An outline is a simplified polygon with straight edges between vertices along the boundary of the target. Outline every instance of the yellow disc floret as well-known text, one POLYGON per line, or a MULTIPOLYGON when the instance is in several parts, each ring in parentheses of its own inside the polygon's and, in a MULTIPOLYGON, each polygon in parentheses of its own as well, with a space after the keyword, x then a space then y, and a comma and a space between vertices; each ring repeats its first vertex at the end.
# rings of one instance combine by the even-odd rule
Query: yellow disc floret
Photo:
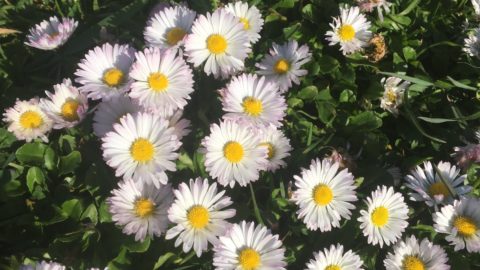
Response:
POLYGON ((19 119, 19 122, 22 128, 29 129, 33 129, 37 128, 41 126, 43 122, 43 118, 42 117, 38 112, 29 110, 22 113, 19 119))
POLYGON ((154 146, 149 140, 140 138, 140 139, 135 140, 132 144, 130 148, 130 152, 133 159, 138 162, 147 162, 152 160, 154 155, 154 146))
POLYGON ((243 99, 242 106, 244 110, 245 113, 251 116, 257 117, 258 116, 263 112, 263 106, 261 100, 257 99, 253 97, 247 97, 243 99))
POLYGON ((348 24, 343 24, 338 30, 338 34, 340 38, 340 40, 346 42, 350 41, 354 38, 356 33, 354 28, 353 26, 348 24))
POLYGON ((189 209, 187 214, 187 218, 191 226, 196 229, 203 229, 208 224, 209 220, 209 214, 208 210, 204 207, 200 205, 196 205, 198 206, 194 206, 189 209))
POLYGON ((75 100, 67 100, 61 107, 61 114, 64 119, 71 122, 73 121, 77 121, 79 119, 78 115, 77 110, 79 106, 79 102, 75 100))
POLYGON ((237 142, 233 141, 230 141, 225 144, 223 149, 224 157, 229 161, 232 163, 237 163, 241 161, 243 159, 244 155, 244 150, 241 144, 237 142))
POLYGON ((167 43, 171 46, 172 46, 176 45, 179 41, 183 39, 187 33, 186 32, 185 30, 179 27, 175 27, 171 29, 166 33, 166 37, 167 43))
POLYGON ((120 69, 114 68, 109 68, 103 75, 103 82, 110 87, 115 87, 120 85, 123 81, 124 77, 124 73, 120 69))
POLYGON ((283 74, 287 72, 290 68, 290 64, 286 59, 280 58, 282 59, 277 60, 277 62, 275 63, 273 68, 276 73, 279 74, 283 74))
POLYGON ((253 249, 249 248, 245 248, 240 252, 239 257, 239 263, 243 270, 254 270, 259 266, 261 262, 261 258, 259 253, 253 249))
POLYGON ((387 208, 382 206, 375 208, 371 215, 371 220, 374 225, 378 227, 383 227, 388 222, 389 218, 389 212, 387 208))
POLYGON ((145 218, 146 218, 152 215, 155 209, 155 205, 154 204, 150 199, 140 198, 135 203, 134 209, 135 213, 138 217, 145 218))
POLYGON ((217 34, 213 34, 209 36, 206 41, 208 50, 212 53, 215 54, 220 54, 225 52, 227 48, 228 45, 226 39, 221 35, 217 34))
POLYGON ((167 88, 169 84, 169 81, 167 77, 163 74, 159 72, 155 72, 150 74, 147 81, 148 81, 149 86, 153 91, 157 92, 161 92, 166 91, 167 88))
POLYGON ((324 206, 328 204, 332 201, 333 197, 333 193, 331 189, 331 188, 324 184, 319 184, 313 189, 313 193, 312 196, 315 203, 320 206, 324 206))

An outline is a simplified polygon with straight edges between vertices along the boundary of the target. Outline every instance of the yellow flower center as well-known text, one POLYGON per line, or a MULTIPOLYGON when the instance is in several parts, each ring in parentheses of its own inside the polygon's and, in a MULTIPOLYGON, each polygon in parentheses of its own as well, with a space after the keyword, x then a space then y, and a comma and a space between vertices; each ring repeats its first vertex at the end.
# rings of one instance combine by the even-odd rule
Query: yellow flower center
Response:
POLYGON ((313 189, 313 193, 312 196, 315 203, 320 206, 324 206, 328 204, 332 201, 333 197, 333 193, 332 191, 327 185, 323 184, 319 184, 313 189))
POLYGON ((124 74, 120 69, 114 68, 110 68, 104 73, 103 78, 104 83, 108 85, 110 87, 115 87, 121 84, 124 78, 124 74))
POLYGON ((325 270, 341 270, 341 267, 337 265, 330 265, 326 267, 325 270))
POLYGON ((436 182, 429 187, 429 193, 431 196, 440 195, 447 197, 450 195, 448 188, 443 182, 436 182))
POLYGON ((243 24, 244 31, 245 30, 249 30, 250 28, 249 20, 245 18, 241 17, 240 20, 243 24))
POLYGON ((43 119, 41 115, 37 112, 33 111, 26 111, 20 116, 19 121, 21 126, 26 129, 34 129, 40 127, 43 123, 43 119))
POLYGON ((374 225, 378 227, 383 227, 388 221, 389 217, 389 213, 388 209, 382 206, 375 208, 371 215, 371 220, 374 225))
POLYGON ((153 91, 157 92, 161 92, 166 91, 167 88, 169 84, 169 81, 167 77, 163 74, 158 72, 155 72, 150 74, 147 81, 148 81, 149 86, 153 91))
POLYGON ((171 46, 172 46, 176 45, 179 41, 183 39, 186 34, 186 31, 183 29, 179 27, 175 27, 171 29, 166 33, 166 35, 167 43, 171 46))
POLYGON ((150 199, 140 198, 135 203, 134 209, 137 216, 141 218, 146 218, 152 215, 155 209, 155 205, 154 204, 150 199))
POLYGON ((469 237, 473 236, 476 232, 477 230, 477 226, 474 221, 470 218, 465 216, 460 216, 456 218, 455 217, 454 224, 455 228, 457 229, 458 233, 464 237, 469 237))
POLYGON ((243 107, 245 113, 251 116, 255 116, 256 117, 260 115, 263 111, 263 106, 261 100, 257 99, 253 97, 247 97, 243 99, 242 107, 243 107))
POLYGON ((268 159, 271 160, 275 155, 275 151, 274 147, 271 143, 265 142, 264 143, 260 143, 259 145, 265 147, 267 147, 268 151, 268 159))
POLYGON ((68 121, 75 121, 79 119, 77 112, 77 110, 79 106, 79 102, 75 100, 67 100, 61 107, 61 114, 64 119, 68 121))
POLYGON ((154 155, 154 145, 149 141, 145 139, 139 138, 141 139, 136 139, 132 144, 130 148, 130 152, 133 159, 138 162, 146 162, 152 160, 154 155))
POLYGON ((59 36, 60 35, 59 32, 53 32, 49 34, 48 35, 48 39, 52 40, 59 36))
POLYGON ((243 158, 244 154, 244 150, 242 146, 242 145, 237 142, 233 141, 231 141, 226 143, 223 149, 224 155, 225 158, 232 163, 236 163, 240 162, 243 158))
POLYGON ((239 255, 239 261, 240 265, 243 269, 244 270, 254 270, 259 266, 261 262, 261 258, 259 253, 253 249, 249 248, 246 248, 241 251, 239 255))
POLYGON ((222 36, 218 34, 211 34, 207 39, 207 47, 210 52, 214 54, 220 54, 225 52, 227 48, 228 45, 226 39, 222 36))
POLYGON ((340 38, 341 41, 350 41, 354 38, 356 33, 355 30, 352 25, 346 24, 344 25, 342 25, 338 30, 338 34, 340 38))
POLYGON ((403 261, 402 266, 402 270, 424 270, 425 268, 424 264, 420 259, 415 256, 406 256, 403 261))
POLYGON ((273 66, 275 72, 278 74, 283 74, 287 72, 288 72, 289 68, 290 68, 290 64, 289 63, 286 59, 282 58, 283 59, 280 59, 275 63, 274 68, 273 66))
POLYGON ((187 218, 191 226, 196 229, 203 229, 208 224, 209 220, 209 213, 208 211, 205 207, 199 205, 191 207, 187 214, 187 218))
POLYGON ((396 91, 394 91, 390 89, 388 89, 386 95, 386 99, 391 103, 396 103, 397 96, 395 92, 396 91))

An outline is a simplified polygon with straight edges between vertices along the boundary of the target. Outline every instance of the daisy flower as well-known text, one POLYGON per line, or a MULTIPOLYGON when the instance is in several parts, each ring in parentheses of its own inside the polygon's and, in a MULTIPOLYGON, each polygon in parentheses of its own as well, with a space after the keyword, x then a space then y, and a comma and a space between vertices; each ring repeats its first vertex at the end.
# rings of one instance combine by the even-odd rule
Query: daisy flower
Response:
POLYGON ((480 144, 475 144, 467 143, 467 145, 453 148, 454 152, 452 155, 455 159, 457 162, 458 166, 466 170, 467 169, 473 164, 471 163, 479 163, 480 161, 480 144))
POLYGON ((73 19, 67 18, 61 18, 61 23, 56 16, 53 16, 48 19, 50 20, 45 20, 36 25, 29 30, 29 34, 27 36, 28 41, 24 43, 29 46, 37 48, 43 50, 52 50, 62 45, 67 41, 74 31, 78 25, 78 22, 73 19))
POLYGON ((121 118, 127 114, 131 114, 133 115, 143 110, 141 106, 137 102, 122 94, 114 96, 108 100, 103 100, 99 104, 94 115, 93 120, 93 128, 95 135, 99 137, 103 137, 107 133, 113 130, 113 126, 115 123, 119 123, 121 118))
POLYGON ((303 220, 309 230, 315 230, 320 229, 320 232, 329 231, 333 228, 340 227, 341 218, 350 219, 351 214, 351 210, 355 209, 355 205, 351 203, 358 200, 356 195, 353 175, 347 169, 339 170, 339 163, 327 159, 321 160, 317 159, 312 161, 309 169, 302 169, 301 176, 294 175, 296 189, 293 194, 292 199, 300 208, 297 212, 298 218, 303 220))
POLYGON ((471 2, 474 8, 475 13, 477 16, 480 15, 480 0, 471 0, 471 2))
POLYGON ((463 51, 467 53, 469 56, 473 56, 479 58, 480 60, 480 28, 476 28, 473 32, 469 33, 468 37, 464 40, 464 46, 463 51))
POLYGON ((51 262, 41 261, 40 263, 36 263, 36 265, 34 266, 28 265, 24 265, 20 266, 20 270, 65 270, 66 268, 66 267, 60 264, 55 262, 51 262))
POLYGON ((340 43, 342 54, 347 55, 356 52, 367 46, 372 34, 369 29, 371 25, 366 19, 365 15, 361 14, 359 7, 340 7, 340 17, 334 18, 334 22, 330 24, 332 31, 326 32, 327 40, 331 46, 340 43))
POLYGON ((72 85, 71 79, 65 79, 63 83, 54 85, 54 93, 46 91, 46 94, 49 99, 40 99, 40 105, 44 111, 54 122, 53 128, 58 129, 74 127, 76 125, 84 118, 88 109, 88 100, 83 94, 79 93, 78 89, 72 85))
POLYGON ((139 113, 133 116, 129 114, 121 118, 119 124, 114 124, 114 130, 106 134, 102 139, 103 156, 109 166, 116 169, 116 177, 123 176, 125 180, 130 179, 152 183, 157 187, 161 184, 166 184, 168 179, 165 171, 176 171, 175 161, 178 157, 177 151, 181 144, 177 137, 174 133, 174 129, 168 127, 168 121, 158 117, 153 114, 143 113, 139 113))
POLYGON ((325 248, 324 250, 314 254, 314 259, 311 259, 307 265, 306 270, 363 270, 362 266, 363 262, 358 255, 351 250, 344 252, 344 247, 338 243, 336 246, 332 245, 331 244, 330 249, 325 248))
POLYGON ((134 59, 134 49, 126 45, 112 44, 106 43, 102 46, 98 46, 88 52, 78 65, 79 67, 75 73, 76 77, 76 82, 83 85, 78 89, 88 97, 95 100, 104 98, 108 99, 120 93, 123 93, 129 90, 130 84, 128 73, 134 59))
POLYGON ((232 79, 225 89, 220 90, 222 101, 223 109, 226 113, 223 117, 224 119, 237 120, 255 125, 261 124, 265 125, 272 124, 276 126, 282 126, 281 122, 285 115, 287 107, 284 97, 279 92, 278 87, 275 83, 266 81, 264 77, 259 77, 253 74, 243 74, 232 79))
POLYGON ((190 125, 191 122, 189 120, 182 118, 183 112, 182 110, 178 110, 169 118, 168 119, 169 123, 169 127, 173 127, 174 128, 174 132, 178 139, 179 140, 181 141, 183 137, 189 134, 191 130, 189 129, 190 125))
POLYGON ((177 56, 177 50, 162 50, 158 48, 148 48, 141 52, 136 52, 136 61, 132 66, 130 76, 133 80, 131 87, 130 97, 137 100, 146 109, 160 113, 162 116, 167 117, 172 115, 176 109, 181 109, 186 105, 191 93, 193 92, 193 78, 192 71, 181 56, 177 56))
POLYGON ((389 252, 384 262, 385 268, 388 270, 417 270, 421 269, 444 270, 449 270, 450 266, 447 264, 448 258, 444 249, 440 245, 435 245, 426 238, 424 238, 420 243, 412 234, 412 236, 396 244, 393 249, 393 253, 389 252))
POLYGON ((360 211, 361 215, 357 220, 361 223, 360 227, 363 231, 363 234, 368 237, 368 243, 375 245, 379 244, 380 246, 394 244, 401 236, 403 232, 408 225, 407 219, 408 207, 404 201, 403 197, 399 192, 395 193, 393 187, 378 186, 376 190, 372 192, 371 196, 367 198, 367 211, 363 210, 360 211))
POLYGON ((282 93, 286 92, 292 85, 292 81, 297 85, 301 84, 299 78, 306 75, 308 72, 300 67, 311 60, 311 54, 307 45, 303 45, 299 47, 297 41, 292 40, 282 45, 274 43, 270 52, 261 62, 256 64, 257 69, 256 73, 260 75, 264 75, 267 79, 278 84, 282 93))
POLYGON ((169 223, 167 216, 167 211, 173 201, 173 193, 170 185, 163 185, 155 186, 142 181, 127 180, 119 183, 119 188, 112 191, 112 196, 107 199, 107 203, 113 220, 115 224, 123 227, 123 233, 130 235, 135 234, 135 241, 144 241, 147 235, 151 237, 159 236, 166 231, 169 223))
POLYGON ((44 142, 48 142, 48 138, 46 135, 52 128, 53 122, 40 107, 38 98, 33 98, 28 101, 17 100, 14 106, 7 109, 3 115, 4 116, 3 121, 8 124, 8 130, 14 134, 18 140, 25 140, 29 142, 37 138, 41 138, 44 142))
POLYGON ((214 248, 213 263, 216 270, 232 270, 236 269, 241 270, 269 269, 284 270, 287 264, 286 264, 284 255, 285 251, 280 240, 278 235, 272 235, 269 229, 262 225, 256 225, 252 222, 248 222, 243 221, 238 224, 234 224, 226 233, 224 236, 220 236, 218 243, 214 248))
POLYGON ((457 251, 466 248, 469 253, 480 253, 480 199, 466 197, 456 200, 452 204, 442 207, 440 211, 433 214, 434 227, 437 232, 448 235, 444 238, 452 245, 454 245, 454 250, 457 251))
POLYGON ((363 11, 368 12, 372 12, 374 8, 376 8, 380 19, 382 22, 384 19, 383 15, 383 11, 384 9, 386 14, 390 12, 390 6, 393 4, 385 0, 356 0, 362 12, 363 11))
POLYGON ((275 126, 271 125, 259 129, 260 142, 259 147, 265 147, 268 151, 268 161, 267 165, 266 170, 274 172, 281 167, 285 167, 287 165, 283 159, 289 156, 292 149, 288 138, 284 135, 282 131, 277 129, 275 126))
POLYGON ((268 156, 267 149, 258 147, 260 143, 260 138, 252 129, 229 120, 225 120, 217 124, 210 125, 210 135, 202 140, 203 151, 205 152, 205 166, 211 177, 216 178, 219 183, 224 186, 230 185, 231 189, 235 186, 235 182, 239 182, 240 186, 244 186, 259 179, 259 170, 265 168, 268 162, 267 158, 268 156))
POLYGON ((183 250, 185 253, 189 251, 193 248, 199 258, 202 252, 208 250, 208 242, 215 244, 219 235, 223 235, 230 224, 224 220, 235 216, 236 210, 232 209, 224 209, 233 203, 229 197, 224 195, 225 191, 217 192, 217 187, 216 183, 209 185, 207 179, 196 178, 195 180, 190 179, 189 184, 181 183, 178 189, 174 191, 176 199, 168 211, 168 217, 170 221, 177 225, 166 232, 166 240, 176 238, 175 245, 176 247, 183 243, 183 250))
POLYGON ((185 42, 185 52, 188 57, 188 61, 192 63, 196 68, 205 62, 204 71, 207 75, 213 74, 215 78, 221 77, 225 78, 238 71, 243 70, 244 66, 244 60, 251 50, 247 32, 243 29, 244 25, 233 15, 229 13, 224 9, 218 9, 214 12, 201 15, 194 21, 192 28, 192 34, 188 35, 185 42))
POLYGON ((382 78, 381 82, 384 87, 384 93, 382 99, 381 97, 381 102, 380 107, 390 112, 396 116, 399 113, 398 108, 403 102, 405 89, 409 86, 410 82, 404 81, 402 83, 402 79, 395 77, 389 77, 387 78, 382 78))
POLYGON ((166 7, 159 11, 150 18, 145 29, 144 34, 147 46, 152 47, 157 47, 166 49, 183 45, 183 41, 187 34, 191 32, 191 28, 197 12, 191 10, 184 6, 177 5, 173 7, 166 7))
POLYGON ((451 192, 457 195, 463 196, 470 192, 473 189, 469 186, 463 184, 466 178, 466 174, 460 175, 460 170, 453 166, 448 162, 440 162, 436 165, 441 175, 440 177, 429 161, 423 163, 424 168, 418 166, 410 172, 412 173, 404 178, 407 181, 406 186, 412 190, 409 194, 412 201, 425 201, 428 206, 433 206, 439 204, 450 204, 453 200, 451 192))
POLYGON ((261 16, 260 11, 254 6, 249 7, 248 3, 240 2, 242 1, 238 1, 234 3, 230 3, 225 6, 225 10, 237 17, 243 24, 243 28, 247 33, 249 40, 251 44, 255 44, 260 38, 259 32, 261 31, 264 23, 264 21, 261 16))

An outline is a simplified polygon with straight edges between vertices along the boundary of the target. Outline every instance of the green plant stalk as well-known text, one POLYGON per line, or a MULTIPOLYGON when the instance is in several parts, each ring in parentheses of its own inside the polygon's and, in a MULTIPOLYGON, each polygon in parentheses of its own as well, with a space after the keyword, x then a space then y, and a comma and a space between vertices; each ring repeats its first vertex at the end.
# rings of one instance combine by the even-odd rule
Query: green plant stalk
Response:
POLYGON ((261 216, 258 206, 255 196, 255 195, 252 184, 250 183, 249 182, 250 192, 251 190, 251 195, 254 207, 254 212, 257 220, 260 224, 264 225, 264 222, 261 216))

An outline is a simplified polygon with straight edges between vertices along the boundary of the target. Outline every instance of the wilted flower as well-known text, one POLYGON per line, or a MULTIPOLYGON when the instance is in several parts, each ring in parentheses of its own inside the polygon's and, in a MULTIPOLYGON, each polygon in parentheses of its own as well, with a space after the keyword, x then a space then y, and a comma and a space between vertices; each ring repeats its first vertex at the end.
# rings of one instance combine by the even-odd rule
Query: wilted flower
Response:
POLYGON ((368 12, 372 12, 375 7, 377 9, 380 20, 383 21, 383 14, 382 9, 384 9, 386 13, 390 13, 390 7, 392 4, 385 0, 356 0, 362 12, 363 11, 368 12))
POLYGON ((470 143, 465 146, 461 147, 454 147, 454 151, 456 152, 451 155, 456 159, 457 163, 461 168, 466 169, 473 163, 479 163, 480 161, 480 145, 478 144, 470 144, 470 143))
POLYGON ((384 86, 385 91, 381 100, 381 108, 385 109, 395 115, 398 115, 398 108, 403 102, 405 88, 406 89, 410 83, 406 81, 402 82, 401 78, 392 77, 387 78, 382 78, 381 82, 384 86))
POLYGON ((366 51, 366 55, 369 61, 374 62, 374 63, 378 62, 384 58, 387 52, 387 48, 384 37, 380 34, 375 34, 372 39, 370 39, 369 43, 369 47, 367 47, 366 51))

